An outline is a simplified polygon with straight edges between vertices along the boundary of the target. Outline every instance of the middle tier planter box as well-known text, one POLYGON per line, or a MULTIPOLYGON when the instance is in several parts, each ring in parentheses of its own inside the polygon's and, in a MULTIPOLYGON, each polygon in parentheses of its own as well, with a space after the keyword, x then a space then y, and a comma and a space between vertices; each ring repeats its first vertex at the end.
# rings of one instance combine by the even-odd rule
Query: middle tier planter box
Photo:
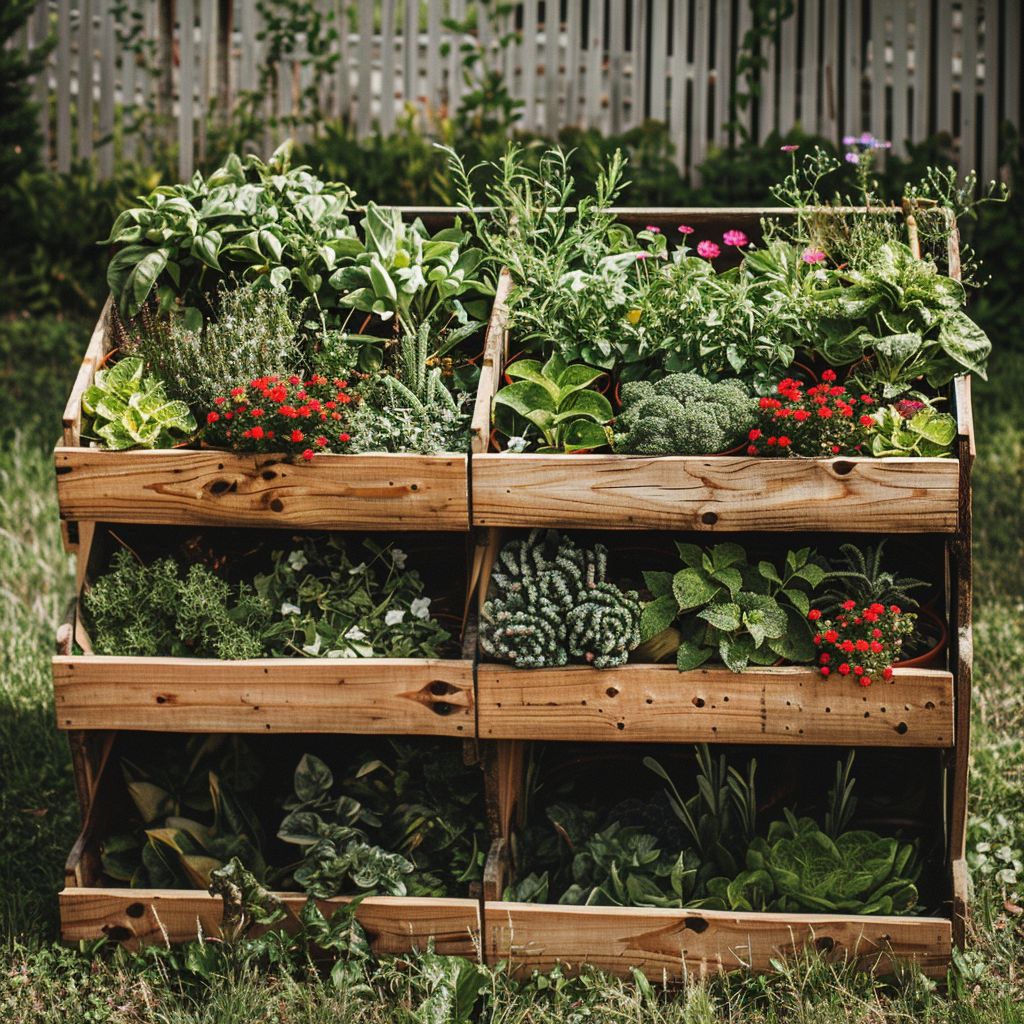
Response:
MULTIPOLYGON (((445 658, 266 658, 236 661, 179 657, 104 656, 92 654, 78 606, 58 634, 58 652, 52 664, 57 723, 62 730, 127 730, 208 733, 379 733, 470 738, 476 734, 473 668, 475 631, 467 628, 460 656, 445 658)), ((78 556, 87 567, 84 587, 105 568, 115 542, 106 526, 99 527, 89 548, 78 556)), ((462 545, 448 543, 461 570, 462 545)))

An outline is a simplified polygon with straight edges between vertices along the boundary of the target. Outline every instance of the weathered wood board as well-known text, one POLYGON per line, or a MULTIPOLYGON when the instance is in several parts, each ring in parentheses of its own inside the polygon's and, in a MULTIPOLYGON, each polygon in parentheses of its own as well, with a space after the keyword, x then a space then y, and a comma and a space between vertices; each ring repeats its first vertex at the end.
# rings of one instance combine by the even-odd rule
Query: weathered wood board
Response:
POLYGON ((653 980, 683 981, 688 978, 725 970, 772 971, 772 962, 811 945, 834 961, 856 960, 863 968, 888 973, 894 958, 914 961, 926 975, 944 977, 951 958, 951 923, 947 918, 889 917, 670 910, 638 908, 561 906, 499 902, 484 902, 484 953, 488 964, 508 960, 517 975, 526 976, 534 970, 547 971, 560 964, 575 972, 585 963, 628 977, 633 966, 653 980))
POLYGON ((118 729, 203 733, 228 732, 251 733, 379 733, 470 738, 475 734, 473 664, 467 659, 267 659, 232 661, 164 657, 152 658, 57 655, 53 660, 53 678, 58 728, 71 730, 118 729))
MULTIPOLYGON (((69 942, 94 941, 105 937, 133 948, 152 943, 182 943, 200 936, 217 936, 222 913, 222 900, 200 891, 117 888, 90 888, 67 886, 59 895, 62 940, 69 942)), ((394 897, 368 897, 361 904, 356 914, 376 955, 383 955, 425 950, 431 941, 438 953, 476 958, 481 925, 479 901, 472 899, 394 897)), ((280 893, 293 920, 306 902, 305 895, 280 893)), ((319 901, 326 915, 345 900, 319 901)))
POLYGON ((879 681, 866 688, 839 678, 826 680, 811 667, 752 668, 738 674, 721 667, 679 673, 673 665, 629 665, 601 671, 587 666, 552 669, 525 669, 482 663, 477 668, 478 731, 480 739, 512 739, 643 742, 817 744, 945 748, 954 745, 953 677, 948 671, 897 669, 890 681, 879 681))
POLYGON ((169 524, 359 530, 389 529, 463 531, 469 529, 467 456, 456 454, 433 456, 395 454, 318 455, 309 463, 290 462, 279 455, 239 454, 224 451, 181 449, 115 452, 87 448, 57 446, 55 456, 60 513, 63 520, 169 524))
POLYGON ((741 456, 690 456, 638 457, 615 455, 544 455, 494 453, 472 455, 472 518, 474 526, 509 526, 584 527, 608 529, 670 529, 718 532, 808 530, 892 533, 951 533, 957 529, 959 468, 956 459, 902 458, 773 459, 741 456))

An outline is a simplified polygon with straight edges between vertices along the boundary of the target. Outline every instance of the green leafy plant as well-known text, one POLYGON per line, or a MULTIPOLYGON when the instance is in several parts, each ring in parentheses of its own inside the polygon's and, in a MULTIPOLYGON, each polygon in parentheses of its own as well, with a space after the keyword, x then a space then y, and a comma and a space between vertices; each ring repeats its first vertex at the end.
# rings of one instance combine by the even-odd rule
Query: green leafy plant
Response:
POLYGON ((815 608, 829 616, 838 612, 846 601, 853 600, 858 607, 878 603, 886 606, 897 604, 903 608, 914 609, 918 603, 911 595, 912 591, 927 587, 929 583, 883 567, 886 539, 876 545, 860 546, 851 542, 840 545, 838 558, 829 560, 829 573, 821 591, 814 601, 815 608))
POLYGON ((636 592, 623 590, 607 580, 607 550, 601 545, 582 549, 569 537, 533 530, 527 538, 509 541, 501 548, 484 605, 480 631, 480 646, 488 655, 521 668, 557 667, 566 664, 571 656, 600 669, 625 663, 631 650, 638 645, 641 606, 636 592))
POLYGON ((497 428, 511 439, 510 450, 522 451, 532 442, 532 430, 539 432, 544 443, 535 449, 542 453, 575 452, 604 447, 609 443, 608 434, 603 425, 612 419, 613 409, 605 396, 591 389, 591 385, 603 375, 603 371, 579 364, 568 365, 558 354, 554 354, 544 363, 531 359, 520 359, 507 364, 506 375, 517 379, 499 390, 494 398, 494 417, 497 428), (525 423, 525 435, 518 432, 525 423))
POLYGON ((94 383, 84 392, 82 399, 83 434, 98 439, 107 449, 122 450, 136 447, 151 448, 167 448, 189 439, 196 429, 195 420, 185 402, 168 400, 162 381, 144 373, 143 360, 137 357, 125 357, 109 367, 96 372, 94 383))
POLYGON ((280 897, 265 887, 252 871, 248 869, 238 856, 233 856, 228 862, 210 872, 208 891, 212 896, 221 897, 223 906, 220 928, 220 938, 229 943, 239 942, 254 927, 270 927, 282 920, 285 915, 284 904, 280 897))
POLYGON ((121 212, 103 244, 122 246, 108 265, 107 280, 121 313, 128 318, 136 316, 153 295, 164 312, 177 302, 184 306, 188 325, 200 329, 205 298, 223 281, 235 278, 253 286, 273 288, 302 297, 315 297, 326 308, 337 302, 327 282, 344 255, 361 248, 349 218, 352 193, 344 184, 320 182, 307 168, 290 166, 291 142, 281 145, 266 164, 253 155, 242 159, 235 154, 205 179, 198 171, 188 184, 159 187, 143 199, 143 204, 121 212))
POLYGON ((881 244, 860 268, 832 272, 833 284, 814 294, 823 311, 821 354, 831 365, 846 365, 865 359, 865 365, 857 367, 854 375, 865 391, 891 398, 911 389, 921 377, 932 387, 944 386, 958 373, 973 373, 983 378, 991 344, 984 332, 962 310, 967 298, 961 283, 939 273, 933 263, 917 259, 906 245, 894 241, 881 244))
POLYGON ((948 457, 951 453, 951 446, 957 435, 957 422, 951 415, 939 412, 930 405, 910 398, 879 409, 872 417, 874 424, 868 431, 871 454, 877 457, 948 457))
POLYGON ((787 552, 782 570, 766 560, 751 566, 741 545, 729 542, 705 549, 690 543, 676 543, 684 568, 676 572, 648 571, 643 576, 653 598, 644 608, 641 625, 643 640, 648 642, 678 624, 677 665, 680 671, 695 669, 716 655, 732 671, 741 672, 748 664, 767 665, 781 658, 796 663, 813 661, 815 652, 807 619, 812 593, 828 576, 809 547, 787 552))
POLYGON ((486 317, 486 309, 480 300, 491 288, 478 273, 485 254, 470 244, 472 238, 458 223, 429 236, 420 218, 406 225, 397 209, 378 206, 371 202, 366 207, 361 228, 365 240, 345 246, 348 260, 330 276, 330 284, 338 293, 341 306, 372 314, 384 321, 396 318, 399 330, 415 333, 422 324, 439 317, 446 319, 456 316, 464 323, 468 321, 470 308, 480 322, 486 317))
POLYGON ((259 657, 265 648, 261 636, 271 621, 273 606, 245 583, 234 588, 202 564, 192 564, 184 574, 174 557, 162 557, 147 565, 124 547, 114 553, 109 570, 90 585, 83 595, 83 607, 89 622, 94 650, 99 654, 150 657, 162 655, 240 659, 259 657))
POLYGON ((742 441, 754 423, 756 405, 739 382, 730 381, 714 384, 694 374, 672 374, 655 383, 633 382, 622 386, 622 410, 615 423, 614 447, 616 452, 650 455, 698 455, 722 452, 742 441))

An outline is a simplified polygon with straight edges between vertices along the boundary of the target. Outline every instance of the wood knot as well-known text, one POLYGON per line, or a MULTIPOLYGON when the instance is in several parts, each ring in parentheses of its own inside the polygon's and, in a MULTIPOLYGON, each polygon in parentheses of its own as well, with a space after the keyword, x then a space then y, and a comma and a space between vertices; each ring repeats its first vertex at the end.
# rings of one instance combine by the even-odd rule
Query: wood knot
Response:
POLYGON ((701 518, 701 522, 706 525, 715 525, 718 520, 717 514, 709 511, 702 514, 701 518))
POLYGON ((274 498, 270 503, 270 509, 274 512, 281 513, 284 509, 284 505, 283 501, 279 498, 274 498))
POLYGON ((844 476, 850 474, 854 468, 854 464, 846 461, 835 461, 832 466, 833 470, 837 475, 844 476))

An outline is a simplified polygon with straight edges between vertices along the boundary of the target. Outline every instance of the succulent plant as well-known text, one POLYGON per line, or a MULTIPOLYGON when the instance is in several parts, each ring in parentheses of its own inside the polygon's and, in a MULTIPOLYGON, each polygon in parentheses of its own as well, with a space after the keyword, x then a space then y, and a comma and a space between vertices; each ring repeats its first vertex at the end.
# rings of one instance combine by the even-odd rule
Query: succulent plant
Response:
POLYGON ((535 529, 527 538, 512 540, 502 547, 491 583, 490 595, 484 606, 480 640, 484 653, 522 668, 561 667, 573 656, 600 669, 622 664, 638 644, 641 607, 637 592, 625 591, 607 580, 607 551, 602 545, 582 549, 571 539, 552 531, 545 533, 535 529))

